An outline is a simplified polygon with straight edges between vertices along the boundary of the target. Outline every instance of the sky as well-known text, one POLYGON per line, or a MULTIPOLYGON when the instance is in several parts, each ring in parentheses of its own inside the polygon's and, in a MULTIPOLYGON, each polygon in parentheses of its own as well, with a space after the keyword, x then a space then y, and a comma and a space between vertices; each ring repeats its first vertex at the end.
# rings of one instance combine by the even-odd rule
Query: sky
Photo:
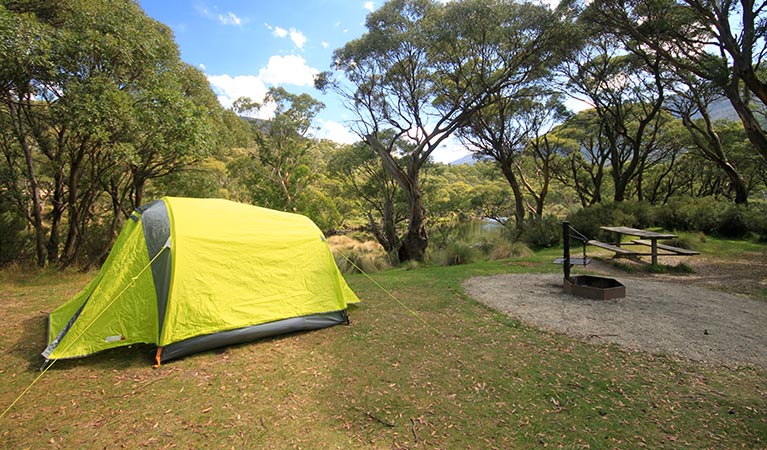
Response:
MULTIPOLYGON (((353 143, 359 138, 345 127, 351 116, 339 99, 331 93, 324 95, 313 87, 313 75, 330 69, 333 51, 363 34, 366 15, 382 5, 383 1, 355 0, 263 0, 259 1, 225 0, 139 0, 139 4, 149 16, 163 23, 172 29, 183 60, 204 72, 223 107, 229 108, 235 99, 245 95, 259 102, 270 87, 280 86, 295 94, 308 93, 327 106, 316 118, 316 137, 329 139, 342 143, 353 143)), ((437 161, 449 163, 469 153, 453 140, 436 151, 434 157, 437 161)), ((263 118, 268 118, 270 111, 265 110, 260 113, 263 118)))

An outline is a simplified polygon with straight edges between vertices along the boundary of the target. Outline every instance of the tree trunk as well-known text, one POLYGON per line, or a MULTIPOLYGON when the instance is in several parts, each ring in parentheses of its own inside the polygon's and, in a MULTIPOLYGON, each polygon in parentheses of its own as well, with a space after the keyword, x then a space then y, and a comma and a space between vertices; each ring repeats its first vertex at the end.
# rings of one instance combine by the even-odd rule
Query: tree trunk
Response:
MULTIPOLYGON (((40 191, 32 154, 32 150, 29 145, 26 134, 23 128, 24 119, 22 117, 23 113, 20 106, 15 106, 14 102, 9 102, 9 109, 13 113, 14 131, 24 154, 27 178, 29 185, 29 189, 32 202, 32 209, 30 216, 33 227, 35 231, 35 242, 37 265, 40 267, 45 267, 47 259, 47 254, 45 240, 45 230, 43 224, 40 191)), ((19 98, 19 103, 23 102, 23 98, 19 98)))
POLYGON ((133 194, 133 203, 132 208, 134 210, 142 205, 143 201, 143 193, 145 182, 145 178, 138 176, 134 176, 133 185, 134 190, 133 194))
POLYGON ((515 206, 515 211, 514 211, 516 227, 517 231, 521 229, 524 223, 525 217, 525 212, 524 195, 520 185, 510 163, 506 163, 502 161, 499 161, 502 172, 509 183, 513 193, 515 206))
POLYGON ((741 98, 739 93, 736 78, 736 81, 725 87, 724 91, 742 122, 748 139, 760 155, 767 161, 767 136, 765 132, 761 127, 750 109, 741 98))
POLYGON ((397 239, 393 199, 387 198, 384 203, 383 210, 383 235, 387 243, 386 249, 387 253, 393 251, 397 244, 397 239))
POLYGON ((50 234, 47 247, 48 254, 47 258, 49 263, 54 264, 58 263, 59 259, 60 235, 60 226, 64 211, 64 195, 63 176, 60 172, 54 178, 54 189, 52 201, 52 208, 50 216, 51 217, 50 234))
POLYGON ((735 195, 734 202, 738 204, 746 205, 748 201, 748 190, 745 182, 736 169, 730 163, 721 161, 719 165, 725 173, 729 180, 735 195))
POLYGON ((400 262, 409 260, 424 261, 425 251, 428 245, 428 238, 425 226, 425 210, 423 206, 418 178, 421 165, 425 162, 414 156, 410 159, 407 173, 402 169, 386 147, 374 135, 368 135, 365 140, 377 153, 381 159, 384 169, 393 176, 399 185, 405 192, 409 208, 409 221, 407 231, 399 246, 398 255, 400 262))
POLYGON ((428 238, 425 225, 425 210, 422 203, 420 188, 417 177, 408 184, 410 185, 406 192, 410 209, 409 223, 407 232, 400 245, 398 252, 400 263, 409 260, 423 261, 425 256, 425 251, 428 245, 428 238))
POLYGON ((37 265, 42 268, 46 266, 47 255, 45 241, 45 232, 42 219, 42 211, 39 187, 32 158, 31 151, 26 143, 24 138, 20 135, 20 140, 23 141, 22 146, 24 153, 30 192, 32 199, 32 212, 33 225, 35 232, 35 245, 36 249, 37 265))

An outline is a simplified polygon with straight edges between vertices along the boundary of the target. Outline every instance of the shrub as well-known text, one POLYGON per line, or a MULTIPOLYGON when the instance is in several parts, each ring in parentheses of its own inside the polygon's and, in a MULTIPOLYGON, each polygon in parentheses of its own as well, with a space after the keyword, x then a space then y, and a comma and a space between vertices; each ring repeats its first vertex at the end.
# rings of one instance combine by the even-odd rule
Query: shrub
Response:
POLYGON ((747 221, 751 232, 755 234, 758 239, 763 242, 767 242, 767 204, 759 204, 757 205, 750 205, 747 215, 748 215, 747 221))
POLYGON ((716 233, 721 236, 731 238, 737 238, 746 236, 749 231, 749 225, 747 221, 749 215, 746 208, 738 205, 729 205, 723 212, 717 225, 716 233))
POLYGON ((691 197, 677 197, 669 200, 667 204, 658 207, 656 215, 656 225, 665 229, 683 231, 698 231, 710 234, 718 233, 724 212, 731 207, 730 203, 718 200, 712 197, 695 198, 691 197))
POLYGON ((534 218, 525 222, 521 236, 521 240, 528 245, 534 248, 546 248, 559 245, 561 233, 561 223, 555 216, 546 216, 542 218, 534 218))
POLYGON ((651 206, 643 202, 607 202, 589 206, 569 215, 568 219, 573 227, 590 239, 610 240, 610 233, 600 229, 601 226, 624 226, 640 228, 645 228, 653 225, 654 219, 654 212, 651 206))
POLYGON ((33 236, 27 230, 26 225, 26 221, 23 217, 11 210, 3 207, 5 205, 0 205, 0 265, 23 262, 34 255, 34 247, 33 236))

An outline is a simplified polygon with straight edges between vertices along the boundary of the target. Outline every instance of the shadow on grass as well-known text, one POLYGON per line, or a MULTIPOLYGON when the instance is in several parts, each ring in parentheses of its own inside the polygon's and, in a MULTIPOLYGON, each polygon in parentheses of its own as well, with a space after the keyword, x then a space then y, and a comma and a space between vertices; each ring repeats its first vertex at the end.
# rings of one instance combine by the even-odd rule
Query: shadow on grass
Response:
MULTIPOLYGON (((136 344, 129 346, 106 350, 86 357, 80 358, 57 360, 50 370, 67 370, 84 366, 110 368, 125 368, 139 364, 143 365, 152 363, 154 355, 154 345, 136 344)), ((41 355, 47 345, 48 321, 48 314, 42 313, 30 317, 23 321, 19 338, 11 349, 11 354, 26 362, 28 371, 40 371, 45 360, 41 355)))
POLYGON ((43 359, 40 354, 44 350, 47 343, 47 336, 48 316, 44 312, 30 317, 24 320, 21 325, 21 332, 17 341, 11 348, 10 353, 16 357, 27 363, 28 370, 38 370, 43 362, 43 359))
MULTIPOLYGON (((149 366, 153 365, 157 347, 153 344, 133 344, 127 346, 104 350, 84 357, 78 358, 56 360, 50 370, 69 370, 86 367, 96 369, 125 369, 133 367, 149 366)), ((28 370, 39 371, 44 361, 40 354, 44 349, 46 344, 47 322, 47 315, 27 320, 24 324, 24 333, 27 337, 22 337, 13 350, 20 354, 22 358, 28 361, 28 370)), ((213 355, 221 355, 227 353, 230 349, 234 349, 260 342, 266 343, 314 332, 321 332, 321 330, 308 330, 291 332, 226 346, 219 347, 185 356, 162 363, 163 366, 180 362, 196 356, 213 355)))

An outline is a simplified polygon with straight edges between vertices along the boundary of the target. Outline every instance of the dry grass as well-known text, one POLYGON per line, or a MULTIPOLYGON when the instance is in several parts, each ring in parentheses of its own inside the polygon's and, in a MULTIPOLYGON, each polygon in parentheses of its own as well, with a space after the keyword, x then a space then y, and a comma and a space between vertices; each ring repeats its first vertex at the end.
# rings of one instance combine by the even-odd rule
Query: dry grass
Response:
POLYGON ((371 240, 362 242, 347 236, 337 235, 328 238, 328 243, 334 256, 335 261, 342 273, 348 274, 353 273, 359 273, 359 269, 367 273, 371 273, 390 268, 388 255, 380 244, 371 240))
MULTIPOLYGON (((469 276, 511 272, 557 270, 548 254, 527 259, 448 267, 390 270, 376 275, 377 280, 398 298, 394 300, 363 276, 348 278, 363 303, 350 309, 351 325, 286 336, 199 354, 152 369, 150 360, 154 350, 148 346, 117 349, 86 358, 57 363, 0 423, 0 448, 266 448, 270 449, 511 448, 553 447, 558 448, 764 448, 767 444, 767 374, 763 369, 705 366, 683 360, 622 350, 613 345, 595 345, 525 326, 464 296, 459 280, 469 276)), ((13 276, 0 272, 4 325, 0 330, 0 407, 4 408, 36 377, 45 335, 45 314, 83 286, 91 276, 74 273, 49 273, 13 276)))

